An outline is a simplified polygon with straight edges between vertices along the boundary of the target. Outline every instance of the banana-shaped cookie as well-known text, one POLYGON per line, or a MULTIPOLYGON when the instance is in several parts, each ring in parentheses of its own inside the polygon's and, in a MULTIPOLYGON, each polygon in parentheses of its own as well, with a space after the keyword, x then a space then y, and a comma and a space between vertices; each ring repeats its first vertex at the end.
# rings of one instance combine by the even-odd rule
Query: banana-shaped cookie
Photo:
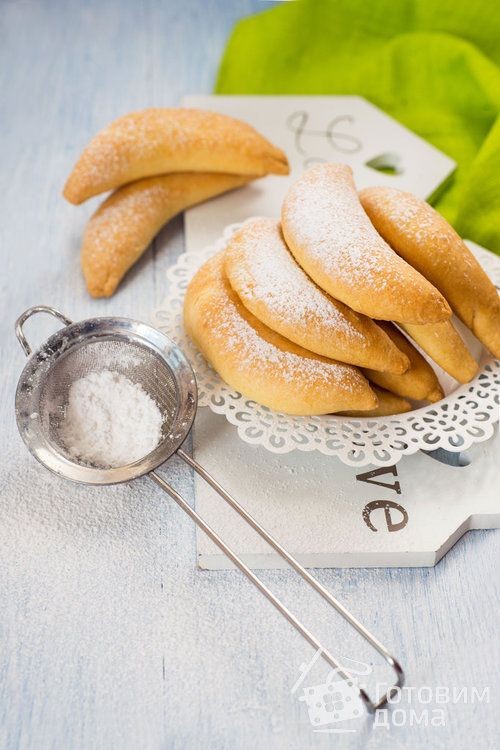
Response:
POLYGON ((117 119, 97 134, 84 150, 67 181, 63 194, 71 203, 78 204, 95 195, 145 177, 174 172, 216 172, 260 176, 270 173, 287 174, 289 170, 286 155, 246 123, 223 114, 198 109, 180 108, 153 108, 128 114, 117 119))
POLYGON ((377 230, 399 255, 407 261, 441 291, 455 312, 495 357, 500 357, 500 300, 496 289, 475 258, 455 231, 441 215, 425 202, 411 194, 393 188, 379 187, 360 191, 360 198, 363 206, 377 230))
POLYGON ((445 396, 433 369, 426 360, 403 334, 391 323, 379 322, 382 328, 393 341, 397 347, 407 355, 410 361, 410 366, 406 372, 401 375, 396 375, 365 369, 363 371, 370 381, 397 395, 416 400, 426 400, 432 402, 438 401, 445 396))
POLYGON ((365 411, 348 411, 340 413, 342 416, 359 417, 383 417, 403 413, 410 411, 412 407, 409 401, 386 390, 372 385, 372 388, 378 400, 378 406, 371 410, 365 411))
POLYGON ((231 287, 224 271, 224 259, 222 251, 202 266, 188 286, 184 304, 184 322, 187 333, 209 362, 227 383, 247 397, 279 412, 297 415, 317 415, 349 409, 363 410, 376 408, 377 400, 367 381, 358 369, 309 352, 284 338, 263 324, 245 308, 231 287))
POLYGON ((278 221, 265 217, 248 220, 230 240, 225 251, 225 270, 231 285, 247 309, 266 325, 286 338, 310 351, 343 362, 401 374, 409 367, 409 361, 375 322, 334 300, 313 283, 296 262, 285 244, 278 221))
POLYGON ((148 178, 131 183, 115 191, 97 210, 88 223, 83 240, 81 256, 82 268, 90 294, 95 297, 106 297, 113 294, 124 275, 140 257, 163 225, 178 213, 188 207, 247 183, 252 178, 231 174, 189 173, 179 173, 148 178))
POLYGON ((320 164, 308 170, 291 186, 284 200, 282 211, 282 227, 286 242, 298 262, 317 284, 332 296, 355 310, 373 318, 413 323, 437 322, 449 318, 451 311, 445 299, 431 283, 395 253, 391 249, 374 228, 359 201, 350 167, 342 164, 320 164))
POLYGON ((479 366, 467 348, 460 335, 451 321, 445 321, 440 323, 421 325, 400 324, 404 331, 446 372, 461 383, 468 383, 476 374, 479 366))

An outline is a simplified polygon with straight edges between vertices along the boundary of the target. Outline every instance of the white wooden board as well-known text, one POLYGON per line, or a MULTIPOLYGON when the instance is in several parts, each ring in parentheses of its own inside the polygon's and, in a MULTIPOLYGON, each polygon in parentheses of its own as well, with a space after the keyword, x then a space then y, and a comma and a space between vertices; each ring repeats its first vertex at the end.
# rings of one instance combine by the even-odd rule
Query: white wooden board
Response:
MULTIPOLYGON (((323 456, 317 452, 276 455, 259 446, 250 446, 235 438, 235 429, 224 418, 204 408, 199 411, 194 430, 194 455, 270 532, 308 567, 380 567, 432 566, 470 529, 500 527, 500 496, 498 476, 500 441, 497 429, 494 439, 474 446, 462 458, 470 464, 463 466, 450 466, 421 453, 402 458, 396 466, 348 468, 336 458, 323 456)), ((201 479, 195 479, 196 508, 204 518, 212 520, 223 538, 254 568, 286 567, 283 562, 201 479)), ((197 540, 199 567, 215 569, 232 567, 227 560, 201 531, 197 540)))

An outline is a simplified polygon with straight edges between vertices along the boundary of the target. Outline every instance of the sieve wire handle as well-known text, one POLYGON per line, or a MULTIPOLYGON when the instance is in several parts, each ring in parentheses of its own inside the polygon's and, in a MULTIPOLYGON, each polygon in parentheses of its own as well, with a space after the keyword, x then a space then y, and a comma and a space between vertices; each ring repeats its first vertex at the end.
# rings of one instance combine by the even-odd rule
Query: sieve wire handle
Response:
POLYGON ((55 308, 43 305, 39 305, 28 308, 20 315, 15 324, 15 330, 16 336, 27 356, 31 355, 32 351, 31 347, 27 340, 23 330, 23 326, 27 319, 37 313, 47 313, 57 318, 65 324, 64 326, 71 325, 72 321, 55 308))
POLYGON ((297 618, 288 609, 199 515, 160 475, 153 471, 150 476, 191 518, 288 621, 305 639, 308 643, 318 650, 324 660, 344 679, 349 680, 370 713, 384 706, 397 688, 404 684, 404 673, 399 663, 375 637, 273 537, 196 461, 181 449, 177 449, 177 454, 206 481, 220 496, 233 509, 318 593, 381 655, 396 673, 396 682, 377 702, 373 702, 364 690, 356 686, 351 675, 297 618))

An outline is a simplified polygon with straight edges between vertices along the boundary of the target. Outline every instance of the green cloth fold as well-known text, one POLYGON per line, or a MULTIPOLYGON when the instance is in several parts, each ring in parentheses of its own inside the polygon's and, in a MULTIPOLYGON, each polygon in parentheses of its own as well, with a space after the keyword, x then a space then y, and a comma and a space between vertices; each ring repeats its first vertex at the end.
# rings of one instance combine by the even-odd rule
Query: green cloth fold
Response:
POLYGON ((222 94, 353 94, 362 95, 454 159, 458 168, 448 188, 440 194, 435 205, 454 225, 461 234, 500 254, 500 7, 488 0, 355 0, 298 0, 284 3, 238 22, 230 38, 220 66, 216 92, 222 94))

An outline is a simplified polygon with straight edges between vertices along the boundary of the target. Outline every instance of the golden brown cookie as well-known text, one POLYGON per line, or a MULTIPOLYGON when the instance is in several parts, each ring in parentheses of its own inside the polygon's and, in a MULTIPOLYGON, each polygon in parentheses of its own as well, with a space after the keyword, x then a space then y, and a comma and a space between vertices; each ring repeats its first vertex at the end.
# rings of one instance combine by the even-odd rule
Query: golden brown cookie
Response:
POLYGON ((448 303, 436 288, 410 265, 394 253, 374 228, 362 207, 355 189, 351 168, 343 164, 320 164, 308 170, 292 184, 284 200, 282 211, 282 227, 286 242, 299 264, 317 284, 334 298, 340 300, 353 309, 372 318, 417 323, 437 322, 449 318, 451 313, 448 303))
POLYGON ((448 301, 454 311, 495 357, 500 357, 500 301, 497 290, 466 245, 445 219, 428 204, 410 193, 390 188, 379 187, 362 190, 360 194, 362 205, 378 231, 396 252, 438 288, 448 301))
POLYGON ((409 361, 375 322, 363 315, 355 312, 342 303, 334 300, 317 286, 297 264, 284 242, 279 221, 263 217, 249 220, 232 236, 225 250, 225 270, 231 284, 246 308, 271 329, 308 350, 343 362, 401 374, 409 367, 409 361))
POLYGON ((187 333, 219 375, 232 387, 251 399, 276 411, 296 415, 318 415, 350 409, 362 410, 376 408, 377 400, 367 381, 358 369, 309 352, 284 338, 263 324, 245 308, 231 287, 224 271, 224 260, 222 251, 202 266, 189 284, 184 303, 184 322, 187 333))
POLYGON ((143 179, 129 184, 115 191, 97 210, 89 221, 83 240, 81 256, 82 268, 90 294, 95 297, 106 297, 113 294, 124 275, 140 257, 163 225, 179 212, 190 206, 247 183, 252 178, 230 174, 190 173, 179 173, 143 179))
POLYGON ((364 369, 363 371, 370 381, 400 396, 417 400, 426 400, 432 402, 438 401, 445 396, 433 369, 427 361, 403 334, 393 324, 385 322, 379 322, 383 329, 391 338, 398 348, 406 354, 410 361, 410 368, 401 375, 395 375, 364 369))
POLYGON ((409 401, 386 390, 372 385, 372 389, 377 397, 378 401, 378 406, 371 410, 365 411, 348 411, 340 413, 342 416, 359 417, 382 417, 394 415, 410 411, 412 407, 409 401))
POLYGON ((259 176, 270 173, 287 174, 289 170, 287 156, 248 124, 223 114, 199 109, 181 108, 152 108, 128 114, 117 119, 97 134, 84 150, 68 179, 63 194, 70 203, 78 204, 93 196, 145 177, 176 172, 215 172, 259 176))
POLYGON ((477 374, 478 364, 472 356, 460 335, 451 321, 445 321, 440 323, 421 325, 400 324, 404 331, 446 372, 461 383, 467 383, 477 374))

